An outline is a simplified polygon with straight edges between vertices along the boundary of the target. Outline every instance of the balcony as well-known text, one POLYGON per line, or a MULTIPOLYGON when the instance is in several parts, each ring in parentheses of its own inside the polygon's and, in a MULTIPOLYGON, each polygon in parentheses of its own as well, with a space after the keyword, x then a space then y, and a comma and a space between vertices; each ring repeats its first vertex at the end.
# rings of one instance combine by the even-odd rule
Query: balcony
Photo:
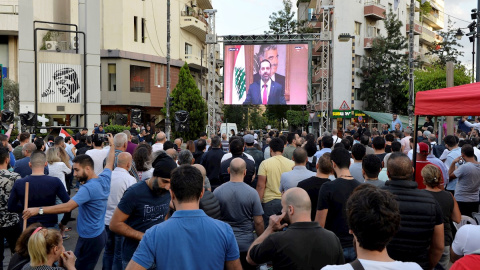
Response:
POLYGON ((328 41, 324 41, 318 40, 315 44, 314 48, 314 52, 322 52, 324 46, 328 46, 329 44, 329 42, 328 41))
MULTIPOLYGON (((212 0, 197 0, 196 2, 198 7, 203 10, 204 9, 212 9, 213 7, 211 1, 212 0)), ((195 2, 194 0, 193 3, 195 2)))
POLYGON ((385 12, 386 10, 384 5, 379 4, 379 1, 366 1, 364 7, 364 16, 375 20, 381 20, 385 19, 385 12))
POLYGON ((373 39, 375 39, 371 37, 368 37, 364 38, 364 49, 371 49, 373 45, 373 39))
POLYGON ((18 35, 18 5, 8 4, 0 4, 0 35, 18 35))
POLYGON ((189 67, 197 70, 201 70, 202 67, 206 68, 206 61, 207 60, 203 59, 203 65, 201 61, 202 60, 200 56, 195 55, 191 54, 187 54, 184 56, 184 60, 188 63, 189 67))
POLYGON ((312 77, 312 83, 316 84, 320 84, 322 80, 323 79, 328 78, 328 69, 326 68, 317 68, 314 73, 312 77))
MULTIPOLYGON (((422 27, 420 22, 415 20, 414 25, 414 30, 413 28, 414 35, 421 35, 422 33, 422 27)), ((407 34, 409 33, 410 29, 410 24, 407 24, 406 26, 406 30, 407 34)))
POLYGON ((425 44, 432 46, 434 44, 436 36, 436 34, 432 31, 424 27, 422 27, 422 32, 420 36, 420 41, 425 44))
POLYGON ((439 15, 438 13, 431 13, 427 15, 424 15, 422 20, 434 30, 440 30, 444 28, 444 24, 443 15, 439 15))
POLYGON ((207 31, 207 23, 203 15, 199 15, 194 11, 185 12, 187 11, 182 11, 180 21, 180 28, 196 36, 201 42, 205 42, 207 31))

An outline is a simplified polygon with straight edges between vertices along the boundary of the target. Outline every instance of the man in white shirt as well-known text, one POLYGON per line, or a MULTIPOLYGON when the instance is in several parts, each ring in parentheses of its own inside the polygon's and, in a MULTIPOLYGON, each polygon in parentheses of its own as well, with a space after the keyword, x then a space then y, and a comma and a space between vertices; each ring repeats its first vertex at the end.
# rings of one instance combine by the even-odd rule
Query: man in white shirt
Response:
POLYGON ((97 134, 93 134, 92 139, 92 141, 93 149, 87 151, 85 154, 89 155, 93 160, 94 162, 94 170, 96 175, 99 175, 103 170, 103 162, 107 156, 109 149, 105 148, 104 150, 103 145, 103 137, 99 137, 99 135, 97 134))
POLYGON ((159 132, 156 137, 156 143, 152 145, 152 153, 156 152, 160 150, 163 150, 163 145, 166 141, 166 134, 163 132, 159 132))
POLYGON ((338 132, 338 130, 334 128, 333 130, 332 128, 332 133, 333 145, 337 144, 335 143, 340 143, 342 139, 337 136, 338 132))
POLYGON ((118 155, 117 167, 112 172, 112 179, 110 187, 110 194, 108 198, 105 219, 105 229, 107 233, 107 240, 103 257, 103 269, 122 269, 121 249, 122 237, 112 232, 109 228, 110 222, 114 211, 126 190, 138 181, 128 173, 132 164, 132 158, 131 154, 127 152, 123 152, 118 155), (112 266, 116 264, 118 268, 112 266))
POLYGON ((462 226, 457 232, 454 240, 451 246, 450 255, 451 261, 454 262, 463 256, 468 255, 473 253, 480 248, 480 225, 472 225, 468 224, 462 226))
POLYGON ((418 270, 422 269, 417 263, 396 261, 390 257, 387 251, 386 246, 399 229, 400 225, 400 213, 393 194, 387 191, 378 188, 372 185, 361 185, 350 195, 346 206, 349 226, 354 237, 353 241, 356 248, 357 259, 350 264, 338 265, 329 265, 322 268, 322 270, 353 269, 367 269, 414 270, 418 270))
POLYGON ((410 140, 412 132, 411 128, 406 128, 404 132, 405 137, 401 139, 402 148, 402 152, 407 155, 411 148, 410 145, 410 140))

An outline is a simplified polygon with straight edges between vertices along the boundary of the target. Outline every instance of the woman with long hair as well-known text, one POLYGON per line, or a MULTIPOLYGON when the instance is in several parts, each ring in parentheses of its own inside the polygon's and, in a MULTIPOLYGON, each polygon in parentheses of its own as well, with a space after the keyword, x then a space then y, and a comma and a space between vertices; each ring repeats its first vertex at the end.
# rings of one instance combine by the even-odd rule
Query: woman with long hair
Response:
POLYGON ((143 181, 152 177, 153 173, 153 170, 151 162, 153 161, 151 160, 152 154, 152 147, 148 144, 140 144, 135 150, 132 158, 134 163, 140 180, 143 181))
POLYGON ((65 152, 66 159, 62 152, 66 150, 61 147, 56 146, 48 149, 46 153, 47 160, 49 172, 49 176, 56 177, 60 179, 64 186, 68 192, 68 189, 65 180, 65 174, 71 173, 71 167, 68 156, 65 152))
POLYGON ((195 146, 194 141, 190 140, 188 142, 187 140, 186 149, 189 150, 191 153, 195 153, 195 146))
POLYGON ((22 268, 25 270, 75 270, 75 256, 72 251, 65 251, 63 244, 63 240, 59 231, 55 229, 49 229, 41 227, 37 227, 33 232, 28 241, 28 251, 30 258, 30 262, 22 268), (60 267, 55 267, 54 263, 58 262, 60 267))

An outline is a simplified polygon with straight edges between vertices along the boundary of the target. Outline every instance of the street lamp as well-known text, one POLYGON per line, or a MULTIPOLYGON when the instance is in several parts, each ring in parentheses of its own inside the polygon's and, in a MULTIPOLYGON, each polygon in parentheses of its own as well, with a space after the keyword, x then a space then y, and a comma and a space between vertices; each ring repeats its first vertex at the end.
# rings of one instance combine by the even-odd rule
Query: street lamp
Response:
MULTIPOLYGON (((473 21, 465 28, 459 28, 456 33, 455 36, 457 40, 461 40, 464 35, 468 36, 469 40, 472 44, 472 81, 476 79, 474 78, 475 74, 475 39, 479 37, 475 28, 477 27, 477 22, 473 21), (464 33, 461 29, 469 29, 470 33, 464 34, 464 33)), ((480 82, 479 74, 477 71, 476 82, 480 82)), ((472 19, 476 14, 472 13, 472 19)), ((477 70, 478 68, 478 64, 480 63, 477 63, 477 70)), ((472 12, 474 11, 473 9, 472 12)))
MULTIPOLYGON (((351 110, 352 114, 350 115, 355 115, 354 113, 355 85, 355 36, 347 33, 341 33, 338 37, 338 41, 341 42, 348 42, 351 38, 352 40, 352 68, 351 77, 352 75, 351 82, 351 110)), ((345 121, 343 121, 343 125, 345 128, 345 121)))

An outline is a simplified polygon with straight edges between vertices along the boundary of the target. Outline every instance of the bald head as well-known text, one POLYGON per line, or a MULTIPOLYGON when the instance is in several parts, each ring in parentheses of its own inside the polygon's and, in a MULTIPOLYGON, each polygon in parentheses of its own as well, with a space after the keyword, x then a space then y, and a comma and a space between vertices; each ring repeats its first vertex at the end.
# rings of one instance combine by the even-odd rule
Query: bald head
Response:
POLYGON ((27 157, 31 156, 32 153, 36 150, 37 150, 36 145, 33 143, 28 143, 24 145, 22 149, 22 152, 25 157, 27 157))
POLYGON ((304 189, 296 187, 287 190, 283 195, 282 199, 285 202, 286 206, 293 206, 294 210, 299 214, 305 214, 309 216, 310 218, 311 210, 311 203, 310 198, 308 194, 304 189))
POLYGON ((178 148, 180 148, 182 143, 182 140, 179 138, 178 138, 174 140, 174 144, 177 145, 178 148))
POLYGON ((307 153, 305 149, 301 147, 297 147, 294 151, 293 153, 293 157, 292 157, 296 165, 305 165, 308 160, 308 158, 307 153))
POLYGON ((178 157, 178 153, 177 150, 173 149, 175 148, 171 148, 167 150, 166 149, 166 154, 170 156, 172 159, 176 161, 178 157))
POLYGON ((246 169, 246 163, 243 159, 239 158, 235 158, 231 161, 229 169, 231 176, 231 177, 236 176, 241 176, 242 180, 246 169))
POLYGON ((411 180, 413 172, 413 169, 411 161, 408 157, 408 156, 402 153, 397 152, 390 155, 390 156, 387 163, 387 173, 390 179, 395 180, 411 180))
POLYGON ((130 170, 131 163, 132 161, 132 157, 130 153, 126 152, 123 152, 118 155, 117 163, 117 167, 124 168, 122 169, 130 170))
POLYGON ((192 166, 198 169, 201 173, 204 180, 205 180, 206 175, 206 171, 204 167, 202 165, 198 164, 193 164, 192 166))
POLYGON ((157 142, 164 143, 166 140, 166 134, 163 132, 159 132, 157 135, 156 140, 157 142))

